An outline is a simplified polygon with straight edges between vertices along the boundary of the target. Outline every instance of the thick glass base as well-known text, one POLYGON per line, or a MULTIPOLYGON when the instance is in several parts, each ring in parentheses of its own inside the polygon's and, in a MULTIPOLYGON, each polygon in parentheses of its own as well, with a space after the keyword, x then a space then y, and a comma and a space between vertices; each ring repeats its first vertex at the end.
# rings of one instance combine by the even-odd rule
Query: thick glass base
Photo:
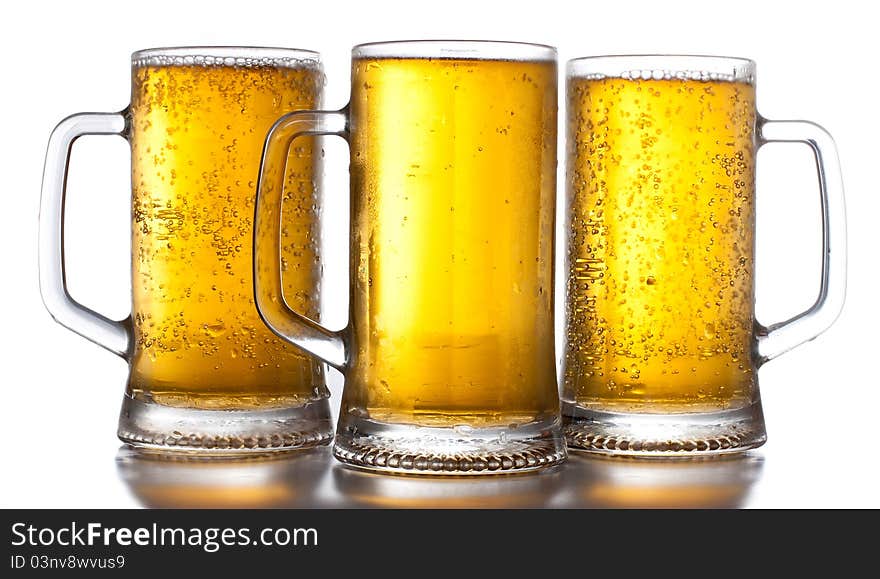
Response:
POLYGON ((608 454, 665 458, 715 455, 740 452, 760 446, 766 441, 766 435, 761 405, 759 400, 744 408, 703 413, 652 414, 608 412, 588 409, 569 402, 563 402, 564 433, 569 449, 608 454))
POLYGON ((280 452, 326 444, 332 439, 332 427, 327 399, 317 400, 295 407, 247 410, 208 410, 171 407, 145 402, 126 396, 123 401, 117 436, 129 445, 156 451, 208 456, 237 456, 280 452))
POLYGON ((478 428, 464 426, 446 427, 421 427, 414 425, 391 425, 349 415, 341 418, 333 450, 335 457, 343 463, 360 468, 386 473, 429 475, 478 475, 528 472, 557 465, 566 459, 566 451, 559 420, 555 417, 522 425, 478 428))

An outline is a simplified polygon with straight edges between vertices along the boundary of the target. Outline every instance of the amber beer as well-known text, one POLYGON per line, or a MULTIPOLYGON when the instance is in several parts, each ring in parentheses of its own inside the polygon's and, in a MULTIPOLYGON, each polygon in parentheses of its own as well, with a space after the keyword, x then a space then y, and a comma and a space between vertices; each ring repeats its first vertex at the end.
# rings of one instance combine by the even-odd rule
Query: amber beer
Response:
POLYGON ((352 313, 356 363, 347 376, 342 411, 380 422, 439 427, 522 424, 553 417, 558 410, 553 349, 553 251, 556 84, 556 62, 538 62, 445 58, 354 58, 351 115, 359 125, 352 133, 353 264, 352 313))
POLYGON ((257 200, 255 301, 264 321, 280 335, 343 371, 345 379, 333 456, 345 463, 382 472, 464 475, 531 471, 559 464, 566 456, 562 434, 554 363, 553 256, 557 95, 555 48, 541 45, 484 41, 402 41, 360 45, 353 48, 351 100, 343 110, 295 112, 279 119, 267 138, 257 200), (271 236, 262 244, 259 238, 276 223, 280 180, 274 152, 286 151, 301 135, 341 135, 349 140, 351 156, 350 318, 344 331, 331 331, 286 308, 278 299, 279 273, 271 236))
MULTIPOLYGON (((279 116, 292 110, 317 107, 323 79, 319 66, 306 61, 269 58, 238 59, 191 56, 143 58, 133 61, 133 93, 130 111, 133 158, 133 301, 134 341, 129 396, 167 406, 207 409, 249 409, 294 406, 326 395, 321 364, 272 334, 260 319, 253 302, 251 263, 255 188, 265 133, 279 116)), ((302 139, 288 155, 282 237, 285 299, 297 310, 317 317, 321 263, 318 248, 316 175, 310 140, 302 139)))
POLYGON ((636 73, 622 77, 570 78, 568 88, 568 216, 564 399, 582 408, 618 412, 705 412, 749 406, 757 392, 753 340, 754 267, 755 91, 752 82, 730 79, 636 73))

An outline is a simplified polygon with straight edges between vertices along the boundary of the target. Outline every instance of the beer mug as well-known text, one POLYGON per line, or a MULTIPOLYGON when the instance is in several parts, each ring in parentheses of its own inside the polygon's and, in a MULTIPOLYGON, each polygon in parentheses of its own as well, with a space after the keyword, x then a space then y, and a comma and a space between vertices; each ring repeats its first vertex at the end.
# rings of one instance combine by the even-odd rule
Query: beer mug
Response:
POLYGON ((422 41, 366 44, 353 48, 350 104, 339 112, 294 112, 280 119, 267 138, 256 210, 255 289, 257 306, 266 324, 279 335, 342 371, 346 378, 334 450, 336 458, 351 465, 385 472, 459 475, 529 471, 564 460, 554 359, 553 279, 557 87, 556 51, 552 47, 519 43, 422 41), (279 222, 283 159, 298 136, 315 134, 338 135, 348 139, 351 155, 350 317, 347 329, 332 332, 287 307, 280 287, 279 222))
POLYGON ((755 111, 755 62, 736 58, 685 56, 608 56, 570 60, 567 73, 567 265, 563 408, 568 447, 613 454, 686 456, 737 452, 762 445, 766 438, 757 377, 759 366, 821 333, 835 321, 844 302, 846 241, 843 190, 835 145, 825 129, 806 121, 770 121, 755 111), (806 311, 786 321, 766 326, 756 322, 754 310, 755 168, 757 148, 768 142, 807 144, 817 163, 821 198, 823 235, 821 287, 817 301, 806 311))
MULTIPOLYGON (((167 451, 231 454, 285 450, 328 442, 332 434, 323 365, 281 340, 263 325, 253 303, 251 259, 254 194, 265 133, 282 113, 318 106, 324 80, 318 54, 310 51, 233 47, 199 47, 143 50, 132 55, 132 104, 120 113, 79 113, 61 121, 50 137, 43 180, 40 225, 40 281, 44 303, 57 322, 125 359, 131 367, 117 435, 128 444, 167 451), (73 142, 82 135, 118 135, 130 141, 132 156, 132 313, 126 320, 114 321, 74 301, 67 291, 64 261, 63 216, 68 162, 73 142)), ((280 251, 286 266, 283 291, 288 300, 309 315, 318 315, 320 265, 316 175, 310 140, 301 140, 286 158, 284 192, 288 200, 280 251)))

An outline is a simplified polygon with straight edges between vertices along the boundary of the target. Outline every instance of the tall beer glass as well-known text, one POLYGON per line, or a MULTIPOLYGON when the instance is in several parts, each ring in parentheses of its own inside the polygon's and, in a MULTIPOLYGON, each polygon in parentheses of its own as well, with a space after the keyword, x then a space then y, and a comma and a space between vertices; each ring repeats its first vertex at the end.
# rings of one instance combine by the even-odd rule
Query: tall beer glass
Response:
POLYGON ((566 456, 559 425, 553 342, 553 233, 555 198, 557 66, 554 48, 519 43, 426 41, 370 44, 354 47, 350 106, 338 112, 297 112, 278 121, 267 140, 258 198, 255 255, 256 302, 264 319, 279 335, 344 371, 346 380, 334 451, 339 460, 360 467, 401 473, 474 474, 532 470, 557 463, 566 456), (337 134, 349 140, 351 155, 350 321, 344 332, 331 332, 286 307, 280 289, 278 243, 282 160, 298 135, 337 134))
POLYGON ((823 128, 805 121, 770 121, 757 114, 755 102, 755 64, 746 59, 680 56, 588 57, 571 61, 568 68, 567 239, 566 321, 563 400, 568 446, 605 453, 680 456, 734 452, 762 445, 766 438, 756 372, 763 363, 818 335, 832 324, 842 308, 845 290, 845 223, 843 190, 834 142, 823 128), (754 313, 755 213, 755 165, 757 148, 768 142, 802 143, 812 148, 818 168, 823 224, 822 274, 819 295, 813 307, 787 321, 767 326, 757 323, 754 313))
MULTIPOLYGON (((51 135, 44 172, 40 233, 41 288, 45 305, 58 322, 124 358, 131 367, 119 425, 119 438, 133 445, 162 450, 223 454, 261 452, 296 448, 329 441, 332 434, 322 364, 276 337, 261 321, 253 303, 251 255, 255 190, 264 135, 282 113, 318 106, 324 81, 318 53, 287 49, 197 47, 143 50, 132 55, 132 104, 121 113, 81 113, 64 119, 51 135), (120 135, 130 141, 132 154, 132 314, 125 320, 113 321, 75 302, 67 292, 63 255, 63 216, 68 157, 75 139, 90 134, 120 135)), ((283 292, 291 304, 307 315, 318 315, 320 257, 317 236, 319 220, 315 165, 309 138, 303 140, 285 157, 284 192, 288 199, 281 242, 285 271, 283 292)))

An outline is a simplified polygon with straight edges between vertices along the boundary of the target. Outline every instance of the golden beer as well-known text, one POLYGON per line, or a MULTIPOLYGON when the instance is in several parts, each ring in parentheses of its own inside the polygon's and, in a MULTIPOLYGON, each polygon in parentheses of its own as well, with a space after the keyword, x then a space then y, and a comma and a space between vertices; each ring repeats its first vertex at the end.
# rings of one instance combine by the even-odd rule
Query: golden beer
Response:
POLYGON ((351 111, 352 187, 352 325, 355 362, 347 376, 342 412, 380 422, 440 427, 522 424, 554 417, 558 411, 553 342, 553 237, 555 185, 556 61, 516 61, 457 58, 399 58, 379 56, 353 59, 351 111))
POLYGON ((345 373, 345 382, 333 452, 344 463, 381 472, 466 475, 532 471, 558 464, 567 457, 561 430, 554 360, 553 242, 555 203, 556 106, 556 50, 544 45, 482 41, 403 41, 359 45, 353 49, 350 105, 338 111, 299 111, 280 118, 267 137, 257 199, 255 297, 262 319, 279 334, 345 373), (280 278, 274 233, 281 183, 278 159, 304 135, 337 135, 349 140, 351 158, 350 319, 344 331, 329 330, 286 307, 278 298, 280 278))
MULTIPOLYGON (((321 364, 272 334, 262 322, 254 305, 251 263, 255 189, 265 132, 280 115, 295 110, 317 107, 324 77, 318 65, 302 61, 190 57, 185 62, 134 62, 130 115, 133 158, 133 239, 134 347, 129 393, 136 399, 168 406, 208 409, 236 409, 293 406, 327 396, 321 364)), ((318 203, 311 140, 301 140, 288 154, 282 232, 285 299, 298 311, 317 318, 319 307, 318 203)))
POLYGON ((753 339, 754 269, 755 92, 753 83, 733 79, 648 76, 568 79, 568 218, 564 400, 583 408, 617 412, 656 413, 701 412, 740 408, 752 403, 757 394, 753 339))

